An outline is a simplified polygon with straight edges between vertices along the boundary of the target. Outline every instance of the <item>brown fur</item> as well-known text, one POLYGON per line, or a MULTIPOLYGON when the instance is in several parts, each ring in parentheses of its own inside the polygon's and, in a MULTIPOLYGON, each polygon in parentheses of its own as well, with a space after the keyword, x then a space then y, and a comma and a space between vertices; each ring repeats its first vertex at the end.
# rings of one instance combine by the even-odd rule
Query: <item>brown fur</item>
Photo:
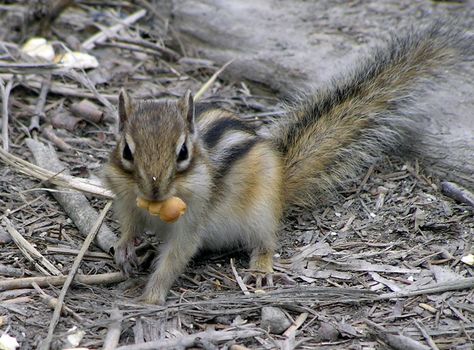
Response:
POLYGON ((455 67, 473 54, 474 40, 439 23, 422 29, 411 29, 402 36, 394 36, 391 42, 385 47, 375 49, 355 67, 334 80, 328 87, 304 96, 291 107, 286 118, 280 119, 273 129, 274 140, 284 156, 287 203, 309 206, 334 192, 335 188, 354 178, 360 171, 385 154, 409 149, 412 140, 421 137, 413 122, 420 114, 430 112, 420 110, 425 92, 431 89, 436 80, 443 76, 446 67, 455 67))

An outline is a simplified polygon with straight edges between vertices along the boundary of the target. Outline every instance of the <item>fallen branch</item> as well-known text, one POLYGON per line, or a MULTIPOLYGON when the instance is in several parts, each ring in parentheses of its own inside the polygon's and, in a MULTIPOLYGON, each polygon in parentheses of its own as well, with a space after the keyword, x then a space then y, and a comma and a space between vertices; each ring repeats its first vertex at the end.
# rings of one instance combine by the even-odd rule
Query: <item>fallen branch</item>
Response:
POLYGON ((263 331, 257 330, 247 330, 225 331, 212 331, 201 332, 172 339, 168 339, 148 342, 139 344, 122 346, 115 349, 118 350, 135 350, 158 349, 183 349, 194 346, 197 346, 197 343, 204 342, 215 343, 238 339, 255 337, 263 334, 263 331))
MULTIPOLYGON (((33 282, 38 284, 41 287, 47 287, 51 285, 56 286, 60 286, 65 283, 67 276, 40 276, 36 277, 28 277, 5 280, 5 279, 0 280, 0 291, 4 291, 8 290, 30 288, 33 282)), ((119 272, 112 272, 114 273, 109 273, 93 275, 76 275, 73 281, 87 285, 104 285, 122 282, 127 278, 119 272)))

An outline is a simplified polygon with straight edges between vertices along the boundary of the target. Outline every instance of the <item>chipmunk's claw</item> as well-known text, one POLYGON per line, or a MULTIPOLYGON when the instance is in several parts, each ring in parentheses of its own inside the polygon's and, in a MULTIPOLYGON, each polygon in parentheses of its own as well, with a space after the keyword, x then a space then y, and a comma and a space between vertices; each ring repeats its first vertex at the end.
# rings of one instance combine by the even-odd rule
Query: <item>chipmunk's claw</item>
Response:
POLYGON ((272 287, 277 284, 282 285, 294 285, 297 283, 290 277, 284 273, 267 272, 255 271, 248 271, 244 276, 242 281, 246 284, 251 284, 255 283, 255 289, 261 289, 265 287, 272 287))
POLYGON ((115 253, 114 254, 114 259, 116 264, 121 271, 128 277, 135 274, 138 269, 138 259, 135 251, 135 247, 132 241, 126 241, 124 242, 119 242, 114 249, 115 253))
POLYGON ((255 271, 251 272, 247 272, 244 274, 243 281, 246 284, 255 284, 255 289, 261 289, 264 287, 272 287, 274 286, 272 273, 265 273, 258 271, 255 271))
POLYGON ((273 250, 262 250, 256 249, 251 253, 250 270, 244 275, 243 280, 244 283, 252 283, 254 280, 256 289, 262 289, 262 287, 273 287, 275 282, 286 285, 292 285, 297 283, 285 274, 283 273, 275 273, 273 269, 273 250))

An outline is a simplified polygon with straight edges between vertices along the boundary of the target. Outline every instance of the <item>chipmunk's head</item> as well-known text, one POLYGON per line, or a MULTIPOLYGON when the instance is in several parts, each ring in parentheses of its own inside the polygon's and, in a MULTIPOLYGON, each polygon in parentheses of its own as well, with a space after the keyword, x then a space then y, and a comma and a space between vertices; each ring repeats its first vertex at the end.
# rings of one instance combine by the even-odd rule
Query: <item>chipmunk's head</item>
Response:
POLYGON ((122 172, 121 176, 136 185, 136 195, 152 201, 161 201, 173 195, 175 191, 174 182, 178 177, 185 175, 193 165, 193 155, 195 151, 196 131, 194 116, 194 107, 193 98, 189 90, 184 96, 177 100, 133 100, 123 89, 119 96, 118 110, 119 114, 119 140, 110 162, 118 170, 122 172))

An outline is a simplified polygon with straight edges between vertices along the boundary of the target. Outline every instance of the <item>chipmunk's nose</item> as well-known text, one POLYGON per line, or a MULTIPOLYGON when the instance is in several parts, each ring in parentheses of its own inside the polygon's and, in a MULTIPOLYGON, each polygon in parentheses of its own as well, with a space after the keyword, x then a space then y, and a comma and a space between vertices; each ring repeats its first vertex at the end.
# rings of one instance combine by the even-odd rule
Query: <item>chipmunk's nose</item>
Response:
POLYGON ((158 186, 153 186, 151 196, 152 194, 152 199, 155 201, 159 201, 161 196, 160 197, 160 192, 158 186))
POLYGON ((151 200, 156 201, 161 201, 165 199, 165 195, 164 190, 165 188, 161 182, 160 184, 156 177, 152 177, 150 192, 149 193, 151 197, 151 200))

